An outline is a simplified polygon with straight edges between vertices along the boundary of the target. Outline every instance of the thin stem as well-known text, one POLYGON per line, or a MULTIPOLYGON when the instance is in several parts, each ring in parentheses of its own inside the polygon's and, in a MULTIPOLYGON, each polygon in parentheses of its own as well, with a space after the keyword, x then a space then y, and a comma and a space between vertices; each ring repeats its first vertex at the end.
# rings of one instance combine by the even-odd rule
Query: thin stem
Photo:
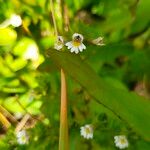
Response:
POLYGON ((28 27, 25 23, 24 20, 22 24, 23 29, 29 36, 33 37, 31 32, 28 27))
POLYGON ((57 26, 54 13, 54 9, 53 0, 50 0, 50 4, 52 16, 54 27, 56 37, 57 35, 58 37, 58 33, 57 26))
POLYGON ((0 121, 7 130, 11 125, 10 123, 4 115, 0 112, 0 121))
POLYGON ((10 24, 10 20, 8 19, 6 20, 0 24, 0 29, 3 28, 5 28, 9 26, 10 24))
POLYGON ((67 33, 69 30, 69 18, 67 5, 65 3, 64 8, 64 19, 63 17, 64 21, 64 28, 67 33))
POLYGON ((27 107, 24 107, 20 101, 19 102, 18 97, 16 97, 16 101, 22 109, 26 114, 30 115, 31 118, 38 121, 42 121, 41 120, 33 116, 26 108, 27 107))
POLYGON ((59 150, 67 150, 69 149, 68 134, 68 128, 67 113, 67 96, 66 92, 67 94, 66 88, 67 90, 66 85, 66 81, 65 74, 62 68, 61 71, 61 103, 60 118, 60 129, 59 144, 59 150))
MULTIPOLYGON (((67 91, 65 74, 62 68, 61 71, 61 101, 60 116, 60 128, 59 143, 59 150, 69 150, 69 145, 68 130, 68 126, 67 111, 67 91)), ((54 1, 50 0, 51 10, 53 22, 54 25, 55 35, 58 36, 58 32, 54 13, 54 7, 53 2, 54 1)))
POLYGON ((28 120, 29 120, 30 116, 29 114, 26 114, 23 118, 18 124, 15 130, 16 133, 22 130, 28 120))
POLYGON ((0 112, 3 114, 8 118, 9 118, 10 121, 16 123, 18 122, 16 119, 7 109, 0 105, 0 112))

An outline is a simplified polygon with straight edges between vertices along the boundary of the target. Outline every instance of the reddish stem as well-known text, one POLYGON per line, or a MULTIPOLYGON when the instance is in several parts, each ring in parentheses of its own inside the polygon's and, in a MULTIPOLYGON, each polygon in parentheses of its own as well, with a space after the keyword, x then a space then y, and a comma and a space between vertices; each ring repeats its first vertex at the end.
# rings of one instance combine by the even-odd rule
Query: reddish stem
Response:
POLYGON ((65 73, 64 72, 62 68, 61 71, 61 103, 60 118, 60 129, 59 144, 59 150, 68 150, 69 148, 68 130, 68 126, 67 113, 67 93, 65 73))

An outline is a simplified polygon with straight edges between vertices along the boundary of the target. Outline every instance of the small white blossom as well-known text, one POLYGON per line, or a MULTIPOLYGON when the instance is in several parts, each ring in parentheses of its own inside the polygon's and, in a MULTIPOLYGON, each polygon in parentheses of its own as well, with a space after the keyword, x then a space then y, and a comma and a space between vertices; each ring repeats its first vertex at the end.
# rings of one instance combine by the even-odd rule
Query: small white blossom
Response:
POLYGON ((57 39, 56 43, 54 45, 54 49, 58 50, 62 49, 64 45, 64 41, 62 36, 58 36, 57 39))
POLYGON ((23 116, 24 115, 20 112, 16 112, 14 115, 14 116, 17 120, 22 118, 23 116))
POLYGON ((12 14, 9 20, 11 25, 15 27, 18 27, 22 25, 22 20, 20 16, 15 14, 12 14))
POLYGON ((119 135, 114 137, 114 142, 116 146, 117 147, 121 149, 124 149, 128 147, 129 146, 128 141, 125 135, 119 135))
POLYGON ((16 135, 18 144, 19 144, 23 145, 28 143, 29 139, 29 138, 25 130, 24 130, 17 132, 17 134, 16 135))
POLYGON ((103 37, 99 37, 95 39, 91 42, 94 44, 100 46, 104 46, 105 45, 103 39, 103 37))
POLYGON ((38 60, 39 56, 38 48, 36 44, 30 44, 27 48, 27 49, 24 54, 23 57, 24 59, 28 60, 29 59, 33 61, 34 61, 38 60))
POLYGON ((5 28, 9 26, 10 25, 15 26, 13 27, 18 27, 22 25, 22 20, 20 16, 15 14, 13 14, 10 16, 11 17, 5 20, 0 24, 0 28, 5 28))
POLYGON ((80 132, 81 136, 82 136, 87 139, 92 139, 93 137, 93 127, 90 125, 86 125, 80 128, 80 132))
POLYGON ((82 43, 83 41, 83 36, 81 34, 75 33, 74 33, 72 37, 72 41, 68 42, 65 44, 68 48, 68 50, 69 48, 71 53, 75 52, 76 54, 83 51, 85 48, 86 50, 86 46, 82 43))

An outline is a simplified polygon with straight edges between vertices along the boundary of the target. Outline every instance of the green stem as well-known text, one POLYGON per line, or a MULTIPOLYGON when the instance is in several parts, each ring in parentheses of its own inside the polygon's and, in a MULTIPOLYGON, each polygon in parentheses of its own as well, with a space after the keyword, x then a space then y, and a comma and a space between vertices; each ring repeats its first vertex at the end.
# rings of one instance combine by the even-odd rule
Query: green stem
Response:
POLYGON ((54 13, 54 9, 53 0, 50 0, 50 5, 52 16, 54 27, 56 38, 58 35, 57 26, 55 17, 54 13))
POLYGON ((60 129, 59 144, 59 150, 68 150, 69 148, 69 144, 68 140, 69 142, 68 133, 68 127, 67 112, 67 96, 66 85, 66 81, 65 74, 62 68, 61 70, 61 103, 60 118, 60 129))
MULTIPOLYGON (((67 94, 66 81, 65 74, 62 68, 61 70, 61 101, 60 116, 60 125, 59 146, 59 150, 69 150, 69 145, 68 130, 68 126, 67 111, 67 94)), ((54 1, 50 0, 51 10, 52 16, 54 27, 56 37, 57 39, 58 33, 57 26, 54 13, 54 7, 53 2, 54 1)))

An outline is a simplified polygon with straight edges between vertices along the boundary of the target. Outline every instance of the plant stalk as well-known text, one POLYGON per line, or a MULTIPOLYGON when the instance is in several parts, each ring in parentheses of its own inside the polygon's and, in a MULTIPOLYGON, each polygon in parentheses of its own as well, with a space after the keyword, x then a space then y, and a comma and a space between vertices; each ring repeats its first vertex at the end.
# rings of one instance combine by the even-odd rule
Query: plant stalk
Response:
POLYGON ((7 130, 11 125, 11 124, 4 115, 0 112, 0 121, 7 130))
POLYGON ((69 148, 69 144, 68 140, 69 142, 68 133, 68 126, 67 111, 67 92, 66 81, 65 74, 62 68, 61 71, 61 101, 60 116, 60 128, 59 143, 59 150, 68 150, 69 148))
MULTIPOLYGON (((67 109, 67 92, 66 81, 65 74, 62 68, 61 69, 61 98, 60 115, 60 122, 59 139, 59 150, 69 150, 69 141, 68 130, 68 126, 67 109)), ((54 10, 53 0, 50 0, 51 10, 52 17, 53 21, 54 27, 56 37, 57 39, 58 33, 57 26, 55 17, 54 10)))

